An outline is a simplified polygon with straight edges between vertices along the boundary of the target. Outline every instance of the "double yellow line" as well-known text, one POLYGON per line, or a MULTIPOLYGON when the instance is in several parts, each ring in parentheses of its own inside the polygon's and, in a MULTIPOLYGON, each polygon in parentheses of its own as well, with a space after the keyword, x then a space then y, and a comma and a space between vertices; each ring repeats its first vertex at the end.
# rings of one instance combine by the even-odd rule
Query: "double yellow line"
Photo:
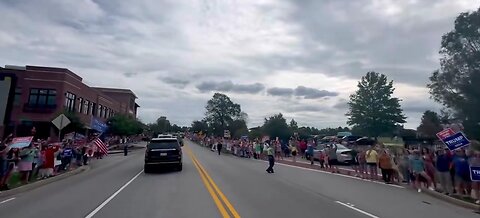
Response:
POLYGON ((186 146, 184 147, 199 173, 202 180, 207 190, 210 194, 219 211, 223 218, 228 218, 232 217, 236 218, 240 218, 240 216, 233 206, 223 193, 218 187, 209 175, 204 168, 199 162, 191 150, 191 149, 186 146))

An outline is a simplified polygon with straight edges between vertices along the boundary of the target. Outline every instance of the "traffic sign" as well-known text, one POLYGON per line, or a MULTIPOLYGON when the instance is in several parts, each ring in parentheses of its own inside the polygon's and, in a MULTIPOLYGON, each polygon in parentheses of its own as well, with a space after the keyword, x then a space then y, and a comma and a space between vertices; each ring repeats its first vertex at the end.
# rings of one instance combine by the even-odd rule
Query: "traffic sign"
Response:
POLYGON ((467 138, 462 132, 458 132, 441 140, 447 146, 449 150, 455 150, 466 146, 470 144, 470 142, 467 138))
POLYGON ((51 122, 60 130, 67 126, 71 121, 63 114, 61 114, 51 122))

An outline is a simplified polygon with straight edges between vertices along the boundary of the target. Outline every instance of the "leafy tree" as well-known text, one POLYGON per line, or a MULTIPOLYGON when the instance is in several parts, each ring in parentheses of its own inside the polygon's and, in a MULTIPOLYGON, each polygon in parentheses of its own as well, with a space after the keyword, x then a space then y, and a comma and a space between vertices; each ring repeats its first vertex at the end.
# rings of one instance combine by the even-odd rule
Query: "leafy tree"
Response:
POLYGON ((238 119, 231 122, 230 123, 228 127, 232 137, 235 138, 239 138, 242 136, 248 135, 249 131, 245 121, 241 119, 238 119))
POLYGON ((281 113, 272 116, 267 119, 266 117, 265 120, 264 124, 262 128, 264 133, 272 138, 274 138, 278 137, 283 140, 288 140, 289 138, 292 134, 286 121, 286 120, 281 113))
POLYGON ((436 137, 436 133, 440 132, 442 130, 441 121, 438 114, 435 112, 428 110, 424 112, 424 113, 421 120, 421 123, 417 129, 417 130, 422 137, 425 137, 431 139, 435 139, 436 137))
POLYGON ((249 131, 248 135, 250 139, 261 139, 263 135, 263 132, 261 127, 259 126, 257 127, 251 128, 249 131))
POLYGON ((462 13, 456 18, 454 29, 442 36, 441 48, 439 52, 441 56, 440 61, 440 69, 433 72, 433 74, 430 78, 430 83, 427 87, 429 88, 433 99, 455 112, 455 117, 464 121, 465 131, 472 137, 480 137, 480 114, 478 111, 480 107, 480 9, 470 13, 462 13))
POLYGON ((116 115, 110 118, 109 118, 107 124, 108 122, 109 127, 108 132, 115 135, 126 136, 128 136, 142 133, 143 131, 144 126, 141 122, 137 120, 124 115, 116 115))
POLYGON ((290 128, 292 132, 297 132, 299 127, 298 128, 298 123, 293 119, 292 118, 289 125, 289 129, 290 128))
POLYGON ((197 120, 192 122, 190 131, 195 132, 197 133, 201 131, 201 132, 206 133, 208 130, 208 125, 206 121, 204 120, 199 121, 197 120))
POLYGON ((215 93, 212 98, 207 102, 206 111, 206 120, 215 135, 222 136, 225 129, 227 129, 227 125, 236 119, 242 119, 242 117, 246 113, 241 113, 241 109, 240 105, 233 102, 231 100, 227 95, 219 93, 215 93))
POLYGON ((398 98, 392 97, 393 91, 394 93, 393 81, 388 82, 386 75, 373 72, 368 72, 357 85, 358 89, 355 93, 350 96, 349 106, 348 119, 347 123, 355 128, 359 128, 365 131, 368 135, 376 138, 382 134, 390 132, 394 130, 397 124, 405 123, 406 118, 403 114, 398 98))

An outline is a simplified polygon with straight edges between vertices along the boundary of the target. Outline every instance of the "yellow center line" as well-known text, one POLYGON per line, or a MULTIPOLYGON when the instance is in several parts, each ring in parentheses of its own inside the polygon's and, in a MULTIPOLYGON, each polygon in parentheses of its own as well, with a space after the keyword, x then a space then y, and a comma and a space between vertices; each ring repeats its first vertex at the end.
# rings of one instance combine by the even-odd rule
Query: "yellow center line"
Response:
POLYGON ((199 169, 201 172, 202 175, 203 173, 212 187, 213 185, 213 188, 220 197, 227 207, 233 216, 235 218, 239 218, 241 217, 235 209, 231 203, 219 188, 204 168, 200 163, 193 153, 190 148, 187 148, 189 155, 194 162, 196 166, 198 166, 197 170, 199 169))
POLYGON ((194 161, 193 153, 189 150, 191 149, 186 149, 187 151, 187 153, 193 161, 194 165, 198 171, 204 184, 207 189, 207 190, 213 199, 217 207, 223 218, 230 218, 230 216, 226 210, 222 203, 218 197, 215 193, 205 176, 201 170, 199 165, 194 161))

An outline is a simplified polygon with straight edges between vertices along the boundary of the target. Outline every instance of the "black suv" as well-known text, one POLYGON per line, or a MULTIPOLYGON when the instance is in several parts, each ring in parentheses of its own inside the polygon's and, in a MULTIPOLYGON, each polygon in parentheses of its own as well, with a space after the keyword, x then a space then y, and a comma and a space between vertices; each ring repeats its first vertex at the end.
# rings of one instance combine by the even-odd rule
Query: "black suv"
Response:
POLYGON ((164 165, 174 166, 178 171, 182 171, 182 151, 181 146, 177 138, 153 138, 148 144, 145 153, 145 159, 144 172, 148 173, 152 172, 152 168, 156 166, 164 165))

